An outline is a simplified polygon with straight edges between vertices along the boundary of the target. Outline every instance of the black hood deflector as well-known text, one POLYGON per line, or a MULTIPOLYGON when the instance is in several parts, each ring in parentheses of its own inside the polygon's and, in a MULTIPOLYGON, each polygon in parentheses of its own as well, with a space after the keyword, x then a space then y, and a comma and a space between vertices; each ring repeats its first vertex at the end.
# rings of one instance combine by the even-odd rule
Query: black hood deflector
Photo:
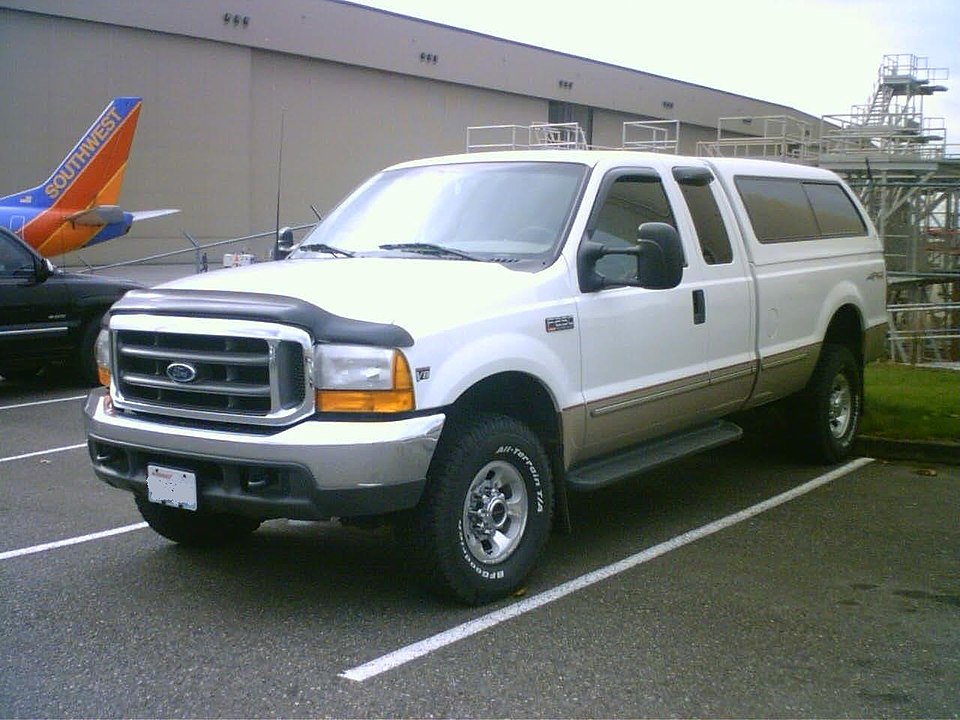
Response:
POLYGON ((328 312, 314 305, 298 299, 279 295, 219 291, 174 289, 151 289, 128 293, 112 307, 111 314, 144 314, 170 316, 202 317, 270 322, 299 327, 307 331, 315 341, 323 342, 385 347, 411 347, 414 343, 412 336, 404 329, 396 325, 370 322, 346 318, 328 312))

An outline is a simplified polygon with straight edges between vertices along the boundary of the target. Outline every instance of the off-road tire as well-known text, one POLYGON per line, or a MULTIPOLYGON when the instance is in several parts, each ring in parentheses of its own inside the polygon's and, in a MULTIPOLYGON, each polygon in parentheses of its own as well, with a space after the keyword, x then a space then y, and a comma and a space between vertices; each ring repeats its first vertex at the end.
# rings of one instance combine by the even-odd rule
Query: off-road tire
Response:
POLYGON ((475 605, 497 600, 517 591, 537 562, 549 537, 553 510, 553 488, 550 464, 539 438, 523 423, 505 416, 483 413, 466 420, 453 420, 445 429, 429 471, 427 487, 419 505, 405 517, 398 527, 404 547, 417 564, 430 589, 442 596, 475 605))
POLYGON ((863 412, 863 391, 861 367, 850 350, 845 346, 836 344, 825 344, 822 349, 817 365, 805 389, 798 399, 799 418, 801 425, 802 449, 805 455, 814 462, 828 464, 842 462, 851 455, 863 412))

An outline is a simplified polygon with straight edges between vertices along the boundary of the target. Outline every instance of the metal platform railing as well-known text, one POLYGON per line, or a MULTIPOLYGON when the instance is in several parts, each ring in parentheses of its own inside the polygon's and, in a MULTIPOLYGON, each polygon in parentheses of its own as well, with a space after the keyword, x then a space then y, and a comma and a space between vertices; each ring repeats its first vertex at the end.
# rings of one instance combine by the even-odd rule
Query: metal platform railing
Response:
POLYGON ((888 306, 889 321, 888 342, 890 358, 898 362, 914 364, 952 362, 960 361, 960 303, 949 302, 945 303, 920 303, 893 305, 888 306))
MULTIPOLYGON (((86 266, 80 271, 94 273, 119 268, 150 264, 154 264, 161 260, 165 260, 189 254, 193 254, 195 273, 205 272, 210 263, 206 251, 215 248, 220 248, 230 246, 241 246, 245 251, 255 241, 270 238, 270 249, 276 236, 276 229, 264 232, 246 236, 216 241, 200 245, 188 232, 183 231, 184 238, 190 243, 191 247, 154 254, 137 259, 97 266, 91 265, 79 258, 86 266)), ((316 223, 312 223, 290 227, 296 233, 315 227, 316 223)))
POLYGON ((518 150, 629 150, 677 154, 679 145, 680 123, 674 120, 664 121, 629 121, 623 123, 621 145, 617 147, 588 144, 585 132, 578 123, 545 123, 537 122, 526 125, 513 124, 474 126, 467 127, 467 152, 518 150))
POLYGON ((698 141, 697 155, 709 157, 736 157, 775 160, 805 164, 816 164, 819 148, 809 123, 787 115, 771 116, 735 116, 718 118, 717 139, 712 141, 698 141))
POLYGON ((472 126, 467 128, 467 147, 467 152, 504 150, 555 149, 590 149, 584 132, 578 123, 551 123, 535 122, 528 125, 507 124, 503 125, 472 126))
POLYGON ((623 123, 621 145, 623 149, 652 152, 677 154, 679 146, 680 124, 678 120, 665 120, 661 121, 631 121, 623 123))
POLYGON ((832 157, 845 155, 862 156, 883 156, 898 157, 907 156, 923 160, 935 160, 944 159, 948 156, 944 118, 925 118, 917 113, 895 115, 865 123, 864 116, 853 114, 825 115, 822 120, 820 136, 820 157, 828 162, 832 157))

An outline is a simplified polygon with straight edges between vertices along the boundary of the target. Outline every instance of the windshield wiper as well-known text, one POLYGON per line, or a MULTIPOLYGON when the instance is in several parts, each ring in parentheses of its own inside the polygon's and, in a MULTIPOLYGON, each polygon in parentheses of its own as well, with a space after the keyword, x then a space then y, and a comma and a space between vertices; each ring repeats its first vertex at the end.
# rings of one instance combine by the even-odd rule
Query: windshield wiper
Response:
POLYGON ((439 256, 454 257, 462 259, 480 262, 481 259, 462 251, 456 249, 429 243, 399 243, 379 245, 379 248, 383 250, 395 250, 439 256))
POLYGON ((321 252, 341 257, 354 257, 355 253, 354 252, 342 249, 323 243, 313 243, 311 244, 301 245, 298 250, 321 252))

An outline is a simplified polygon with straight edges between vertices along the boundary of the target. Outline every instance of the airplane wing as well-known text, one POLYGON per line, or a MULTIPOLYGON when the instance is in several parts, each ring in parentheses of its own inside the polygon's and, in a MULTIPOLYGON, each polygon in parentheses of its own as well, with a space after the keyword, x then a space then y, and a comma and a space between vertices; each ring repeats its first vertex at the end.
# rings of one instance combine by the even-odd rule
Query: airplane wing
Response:
POLYGON ((119 206, 111 205, 102 205, 93 207, 73 214, 67 217, 67 221, 71 222, 75 225, 90 226, 98 226, 121 222, 123 221, 123 211, 119 206))
POLYGON ((154 218, 177 213, 181 211, 178 209, 158 209, 156 210, 133 211, 132 214, 134 222, 141 220, 154 218))
MULTIPOLYGON (((124 212, 119 206, 109 205, 101 205, 84 210, 67 217, 66 219, 75 225, 92 226, 107 225, 124 221, 124 212)), ((135 211, 126 213, 132 217, 132 222, 164 216, 180 212, 180 209, 160 209, 156 210, 135 211)))

